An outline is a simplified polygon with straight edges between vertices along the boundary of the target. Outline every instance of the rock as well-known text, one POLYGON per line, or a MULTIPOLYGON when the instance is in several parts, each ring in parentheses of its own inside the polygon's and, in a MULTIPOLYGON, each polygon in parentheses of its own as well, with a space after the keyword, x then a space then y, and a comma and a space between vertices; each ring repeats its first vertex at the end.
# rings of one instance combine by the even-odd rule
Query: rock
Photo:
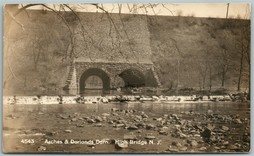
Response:
POLYGON ((164 113, 163 118, 168 118, 168 116, 169 115, 165 114, 164 113))
POLYGON ((212 142, 216 142, 219 141, 213 134, 210 138, 211 143, 212 142))
POLYGON ((88 147, 95 148, 96 144, 92 143, 87 144, 88 147))
POLYGON ((140 115, 143 117, 141 118, 148 118, 148 115, 144 114, 140 115))
POLYGON ((97 122, 102 122, 103 120, 101 117, 97 116, 95 118, 96 123, 97 122))
POLYGON ((137 130, 139 128, 137 126, 133 125, 130 126, 126 129, 131 130, 137 130))
POLYGON ((159 134, 163 135, 167 135, 169 133, 163 130, 162 130, 158 132, 160 133, 159 134))
POLYGON ((231 150, 235 150, 240 149, 235 145, 230 145, 228 148, 231 150))
POLYGON ((195 134, 192 136, 196 137, 200 137, 200 134, 195 134))
POLYGON ((114 127, 118 128, 123 127, 126 125, 124 124, 116 124, 114 127))
POLYGON ((165 151, 175 152, 179 152, 180 151, 176 148, 168 147, 170 148, 165 151))
POLYGON ((208 110, 207 112, 208 114, 212 114, 214 112, 212 110, 208 110))
POLYGON ((124 136, 124 140, 137 140, 137 136, 133 134, 125 134, 124 136))
POLYGON ((60 115, 61 119, 68 119, 70 117, 60 115))
POLYGON ((145 136, 145 139, 152 140, 156 138, 155 136, 148 134, 150 135, 145 136))
POLYGON ((96 127, 100 127, 104 126, 100 123, 93 125, 96 127))
POLYGON ((107 113, 103 113, 102 116, 103 116, 107 117, 111 115, 107 113))
POLYGON ((242 124, 242 121, 240 119, 236 119, 235 118, 234 123, 238 124, 242 124))
POLYGON ((78 124, 75 126, 80 127, 84 127, 84 125, 82 124, 78 124))
POLYGON ((85 119, 81 117, 77 120, 83 120, 85 119))
POLYGON ((172 117, 176 120, 179 120, 179 116, 178 118, 177 114, 172 114, 171 117, 172 117))
POLYGON ((117 108, 112 108, 111 111, 114 112, 119 111, 119 109, 117 108))
POLYGON ((160 121, 164 118, 156 118, 157 121, 160 121))
POLYGON ((206 151, 208 149, 205 147, 200 147, 199 150, 202 151, 206 151))
POLYGON ((214 128, 214 126, 210 124, 209 125, 208 123, 206 128, 210 130, 213 130, 214 128))
POLYGON ((58 133, 56 132, 46 132, 45 135, 50 136, 56 135, 58 133))
POLYGON ((174 140, 171 144, 172 146, 176 146, 177 144, 174 140))
POLYGON ((182 147, 178 149, 181 151, 186 151, 187 149, 187 147, 182 147))
POLYGON ((230 129, 228 127, 224 126, 223 125, 221 129, 225 131, 228 131, 230 129))
POLYGON ((224 141, 221 143, 225 146, 229 145, 229 142, 228 141, 224 141))
POLYGON ((65 130, 66 133, 71 133, 73 131, 69 130, 65 130))
POLYGON ((39 112, 38 115, 43 115, 44 113, 43 112, 39 112))
POLYGON ((146 124, 142 122, 138 123, 137 122, 136 126, 139 127, 143 128, 146 127, 146 124))
POLYGON ((113 116, 118 116, 118 114, 116 113, 112 113, 113 116))
POLYGON ((201 131, 201 136, 205 139, 210 139, 212 131, 210 129, 206 128, 205 129, 202 133, 201 131))
POLYGON ((180 147, 182 147, 181 143, 178 142, 178 143, 174 141, 170 144, 173 146, 180 147))
POLYGON ((201 131, 202 130, 203 130, 201 126, 196 124, 197 125, 192 126, 195 128, 201 131))
POLYGON ((101 102, 106 103, 110 102, 109 101, 108 99, 104 97, 105 98, 101 98, 101 102))
POLYGON ((42 146, 40 146, 40 148, 39 146, 37 150, 40 151, 46 151, 46 147, 42 146))
POLYGON ((136 115, 135 118, 139 120, 142 120, 143 119, 142 116, 136 115))
POLYGON ((220 147, 216 146, 213 148, 217 150, 222 149, 220 147))
POLYGON ((156 127, 152 124, 147 124, 146 127, 146 129, 151 130, 149 129, 154 129, 156 127))
POLYGON ((192 140, 190 144, 193 148, 194 147, 198 146, 198 142, 194 140, 192 140))
POLYGON ((93 119, 88 118, 87 121, 89 123, 94 123, 97 122, 93 119))
POLYGON ((182 138, 187 138, 187 135, 183 133, 179 133, 179 137, 182 138))
POLYGON ((72 118, 71 121, 74 122, 78 120, 76 118, 72 118))
POLYGON ((118 143, 114 146, 118 149, 128 148, 128 142, 126 141, 122 141, 118 143))
POLYGON ((112 121, 108 121, 109 124, 114 124, 114 121, 110 120, 112 121))
POLYGON ((176 145, 178 147, 182 147, 182 144, 178 142, 176 145))
POLYGON ((91 118, 88 117, 83 117, 83 119, 87 120, 91 118))

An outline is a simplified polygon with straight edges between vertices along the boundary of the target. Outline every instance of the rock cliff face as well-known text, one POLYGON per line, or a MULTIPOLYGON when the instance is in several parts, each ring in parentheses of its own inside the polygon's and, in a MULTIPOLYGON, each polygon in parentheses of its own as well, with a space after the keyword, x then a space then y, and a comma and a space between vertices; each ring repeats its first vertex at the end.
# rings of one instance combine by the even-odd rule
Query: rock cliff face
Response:
MULTIPOLYGON (((155 69, 164 87, 174 88, 179 87, 200 87, 207 88, 211 85, 213 87, 220 87, 222 74, 225 66, 228 66, 225 76, 225 83, 224 87, 235 87, 239 73, 241 48, 240 40, 244 34, 242 28, 249 30, 250 21, 238 20, 207 19, 203 18, 183 17, 169 17, 134 15, 89 13, 77 13, 79 19, 71 13, 62 13, 58 16, 51 12, 29 10, 21 13, 16 18, 16 20, 10 23, 8 31, 5 31, 4 56, 4 79, 3 77, 4 92, 13 94, 22 92, 24 90, 35 90, 39 92, 46 89, 59 89, 63 87, 68 76, 69 66, 73 59, 80 61, 84 60, 97 61, 128 62, 142 63, 143 62, 149 63, 153 62, 156 67, 155 69)), ((244 61, 244 69, 245 75, 242 79, 243 86, 248 87, 249 62, 244 61)), ((250 35, 250 30, 246 35, 250 35)), ((246 42, 250 39, 246 37, 246 42)), ((247 58, 246 54, 243 58, 247 58)))

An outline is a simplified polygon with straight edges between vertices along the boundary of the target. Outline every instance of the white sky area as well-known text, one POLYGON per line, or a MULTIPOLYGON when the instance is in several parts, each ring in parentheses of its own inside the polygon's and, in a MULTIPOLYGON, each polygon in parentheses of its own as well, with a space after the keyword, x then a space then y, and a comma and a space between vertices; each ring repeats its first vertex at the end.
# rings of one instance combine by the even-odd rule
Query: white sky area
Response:
MULTIPOLYGON (((103 4, 99 4, 99 6, 111 13, 119 13, 119 8, 121 8, 121 13, 132 13, 141 14, 156 15, 177 16, 181 11, 181 16, 207 17, 222 18, 226 18, 227 7, 227 3, 162 3, 150 4, 146 3, 142 4, 125 4, 127 3, 120 4, 107 3, 103 4)), ((228 18, 234 18, 239 17, 243 19, 250 19, 250 15, 251 7, 249 3, 229 3, 229 7, 228 18)), ((100 9, 97 9, 96 6, 89 4, 70 4, 71 8, 77 11, 84 12, 104 12, 100 9)), ((52 8, 57 8, 58 10, 58 5, 48 4, 52 8)), ((38 7, 34 7, 33 9, 38 9, 38 7)))

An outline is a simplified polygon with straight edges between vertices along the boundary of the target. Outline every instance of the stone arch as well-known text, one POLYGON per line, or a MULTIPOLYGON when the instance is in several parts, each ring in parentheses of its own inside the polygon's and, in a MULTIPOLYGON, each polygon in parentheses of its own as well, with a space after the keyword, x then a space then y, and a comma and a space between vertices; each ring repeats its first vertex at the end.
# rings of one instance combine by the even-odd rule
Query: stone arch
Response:
POLYGON ((108 74, 103 70, 98 68, 90 68, 86 70, 82 73, 82 74, 79 81, 79 85, 80 93, 84 92, 85 88, 85 81, 86 81, 88 77, 93 76, 99 76, 97 77, 101 78, 103 85, 103 90, 109 90, 110 88, 110 78, 108 74))
POLYGON ((124 81, 125 83, 125 87, 141 87, 146 86, 146 82, 145 75, 138 69, 134 68, 130 68, 128 69, 127 69, 121 72, 119 75, 124 81))

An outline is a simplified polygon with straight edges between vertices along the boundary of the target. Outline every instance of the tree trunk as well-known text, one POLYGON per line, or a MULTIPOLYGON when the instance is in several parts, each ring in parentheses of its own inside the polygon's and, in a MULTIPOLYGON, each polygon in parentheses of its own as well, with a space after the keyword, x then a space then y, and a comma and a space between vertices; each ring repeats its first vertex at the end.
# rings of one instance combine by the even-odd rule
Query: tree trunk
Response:
POLYGON ((209 66, 209 91, 211 91, 212 85, 212 69, 210 64, 209 66))
POLYGON ((244 53, 243 44, 242 42, 242 48, 241 55, 240 64, 239 75, 238 80, 237 91, 240 91, 241 89, 241 81, 242 77, 243 65, 243 60, 244 56, 243 58, 244 53))
POLYGON ((225 69, 224 68, 226 67, 223 67, 222 76, 222 80, 221 85, 222 89, 224 87, 225 79, 225 69))

